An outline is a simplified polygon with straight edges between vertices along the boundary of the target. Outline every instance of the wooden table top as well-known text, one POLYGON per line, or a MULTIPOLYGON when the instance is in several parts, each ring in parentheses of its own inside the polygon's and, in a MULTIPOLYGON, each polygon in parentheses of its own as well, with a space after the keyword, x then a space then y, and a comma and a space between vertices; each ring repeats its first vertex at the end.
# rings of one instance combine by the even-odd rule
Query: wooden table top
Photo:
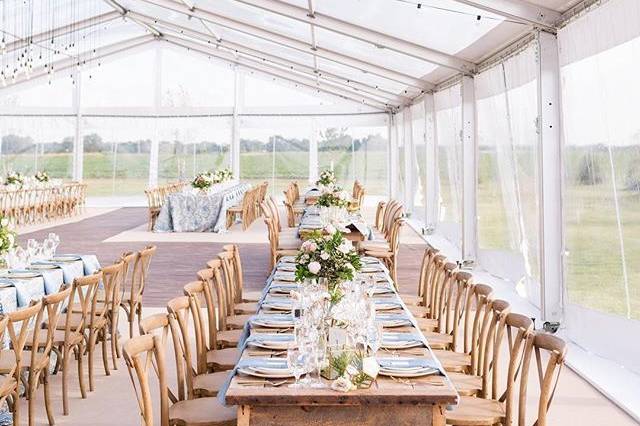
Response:
MULTIPOLYGON (((330 388, 330 381, 322 379, 327 385, 325 389, 309 388, 289 388, 288 384, 293 382, 293 378, 280 385, 283 380, 271 379, 276 386, 266 383, 264 379, 254 377, 235 375, 226 394, 226 403, 234 405, 296 405, 300 406, 337 405, 405 404, 420 405, 450 405, 458 403, 458 394, 446 375, 434 375, 408 379, 379 376, 370 388, 354 390, 347 392, 340 392, 330 388)), ((429 346, 402 350, 392 350, 380 349, 377 357, 409 356, 417 358, 434 359, 435 357, 429 346)), ((247 346, 242 355, 243 359, 255 357, 271 357, 286 358, 286 351, 268 350, 247 346)), ((384 329, 391 332, 410 332, 423 334, 413 325, 384 329)), ((277 333, 274 329, 253 328, 250 333, 277 333)), ((403 304, 401 309, 383 312, 390 313, 404 311, 411 318, 411 314, 403 304)))

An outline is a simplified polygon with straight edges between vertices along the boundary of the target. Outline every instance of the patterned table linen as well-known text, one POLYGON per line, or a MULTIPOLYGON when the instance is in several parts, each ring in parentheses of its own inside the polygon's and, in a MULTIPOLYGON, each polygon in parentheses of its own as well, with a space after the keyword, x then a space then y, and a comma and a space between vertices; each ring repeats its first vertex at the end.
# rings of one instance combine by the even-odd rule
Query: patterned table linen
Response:
POLYGON ((38 277, 25 279, 7 278, 0 279, 0 313, 14 312, 19 308, 28 306, 31 301, 39 299, 45 295, 57 292, 63 284, 72 284, 75 278, 91 274, 101 267, 95 255, 82 255, 82 260, 78 260, 73 262, 50 262, 59 268, 47 270, 37 270, 38 277))
POLYGON ((162 207, 154 228, 154 232, 220 232, 225 230, 226 212, 228 208, 242 201, 245 192, 251 188, 251 184, 241 183, 216 192, 202 193, 196 193, 189 191, 170 194, 162 207))

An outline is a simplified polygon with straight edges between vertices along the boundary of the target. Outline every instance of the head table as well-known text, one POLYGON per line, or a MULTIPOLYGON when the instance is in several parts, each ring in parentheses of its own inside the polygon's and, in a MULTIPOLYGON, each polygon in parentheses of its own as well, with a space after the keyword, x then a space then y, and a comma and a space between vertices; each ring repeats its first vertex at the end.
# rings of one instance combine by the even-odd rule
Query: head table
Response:
POLYGON ((92 274, 101 268, 96 255, 62 255, 52 260, 38 262, 39 265, 47 265, 18 270, 8 270, 0 273, 0 313, 12 312, 29 305, 32 300, 39 300, 45 295, 57 292, 63 284, 71 285, 75 278, 92 274))
POLYGON ((226 213, 227 209, 241 202, 246 191, 252 188, 250 184, 233 181, 213 185, 208 191, 196 190, 189 186, 182 191, 169 194, 162 207, 154 227, 154 232, 220 232, 225 230, 226 213))
MULTIPOLYGON (((385 333, 408 333, 419 338, 421 345, 408 349, 380 349, 377 354, 379 360, 383 357, 408 357, 433 365, 439 370, 439 374, 407 379, 401 379, 379 375, 370 388, 340 392, 329 388, 291 388, 276 381, 260 380, 246 376, 236 370, 226 392, 222 396, 227 405, 238 405, 238 425, 358 425, 416 424, 425 425, 445 425, 444 413, 447 407, 457 403, 458 395, 439 362, 435 357, 414 319, 397 293, 385 267, 374 258, 363 258, 370 265, 378 265, 377 284, 388 286, 389 292, 379 296, 386 303, 396 304, 394 309, 381 311, 375 316, 400 315, 408 319, 404 326, 384 329, 385 333)), ((279 312, 270 310, 269 299, 280 295, 278 287, 295 285, 291 273, 295 261, 294 257, 284 257, 276 266, 268 280, 261 300, 258 313, 245 329, 245 341, 240 343, 243 350, 239 365, 249 365, 257 359, 283 357, 283 351, 258 348, 246 343, 259 338, 259 333, 275 333, 274 329, 260 327, 256 318, 279 312)))

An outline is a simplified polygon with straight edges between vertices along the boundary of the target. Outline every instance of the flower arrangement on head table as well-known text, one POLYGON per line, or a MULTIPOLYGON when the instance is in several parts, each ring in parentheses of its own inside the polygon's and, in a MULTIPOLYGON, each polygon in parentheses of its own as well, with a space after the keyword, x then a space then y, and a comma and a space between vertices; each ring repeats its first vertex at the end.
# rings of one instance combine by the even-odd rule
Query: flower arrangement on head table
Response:
POLYGON ((0 217, 0 255, 5 255, 11 249, 16 246, 16 239, 17 235, 12 226, 9 219, 5 217, 0 217))
POLYGON ((21 173, 17 172, 9 172, 5 178, 4 186, 13 185, 21 187, 22 187, 25 181, 25 178, 21 173))
POLYGON ((316 205, 322 207, 334 207, 346 208, 349 204, 349 200, 350 198, 349 193, 343 190, 339 187, 334 187, 326 189, 317 199, 316 205))
POLYGON ((42 171, 39 171, 35 173, 34 178, 37 182, 44 183, 46 183, 50 181, 50 177, 49 176, 46 172, 42 171))
POLYGON ((232 171, 228 168, 218 170, 214 171, 210 171, 198 174, 194 179, 190 185, 194 188, 204 190, 209 189, 212 185, 228 181, 233 179, 233 175, 232 171))
POLYGON ((361 261, 351 242, 344 237, 334 226, 329 225, 322 231, 314 231, 302 245, 296 258, 296 281, 302 282, 306 279, 313 279, 326 278, 328 286, 328 290, 334 303, 338 301, 342 294, 340 284, 344 281, 352 281, 356 274, 361 268, 361 261))
POLYGON ((335 173, 333 170, 324 170, 320 173, 319 178, 316 182, 317 185, 325 186, 329 186, 334 185, 337 181, 335 173))

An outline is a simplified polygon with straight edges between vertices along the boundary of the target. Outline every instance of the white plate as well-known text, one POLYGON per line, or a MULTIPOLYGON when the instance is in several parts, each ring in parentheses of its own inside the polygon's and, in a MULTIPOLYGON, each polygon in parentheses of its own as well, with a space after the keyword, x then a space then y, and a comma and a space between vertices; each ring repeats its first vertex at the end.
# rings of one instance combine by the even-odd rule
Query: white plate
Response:
POLYGON ((263 309, 268 310, 272 310, 286 312, 291 312, 292 310, 292 305, 290 304, 287 305, 275 303, 273 304, 266 302, 261 305, 262 310, 263 309))
POLYGON ((275 374, 267 374, 248 368, 247 369, 239 368, 238 372, 245 375, 262 378, 289 378, 295 376, 288 370, 286 370, 281 373, 275 374))
POLYGON ((379 375, 384 376, 391 376, 401 378, 413 378, 426 376, 430 375, 439 374, 439 370, 435 368, 429 367, 424 367, 417 371, 412 369, 402 370, 394 370, 380 369, 379 375))
POLYGON ((40 273, 36 272, 22 272, 24 271, 18 272, 13 272, 9 271, 9 272, 1 276, 4 278, 23 279, 29 279, 36 278, 41 276, 40 273))
POLYGON ((68 255, 59 255, 61 256, 56 256, 52 258, 53 261, 58 262, 73 262, 81 260, 78 256, 68 255))
POLYGON ((271 350, 283 350, 288 349, 289 345, 292 341, 247 341, 247 345, 254 347, 271 350))
POLYGON ((400 309, 402 306, 396 303, 378 303, 376 304, 375 305, 375 309, 378 311, 383 311, 396 309, 400 309))
POLYGON ((387 349, 405 349, 417 347, 422 347, 423 343, 419 341, 386 341, 388 342, 383 341, 381 347, 387 349))
POLYGON ((393 328, 412 325, 412 323, 408 320, 404 320, 400 319, 402 320, 386 320, 377 321, 382 324, 383 328, 393 328))
POLYGON ((60 268, 56 265, 54 264, 33 264, 31 265, 30 265, 29 269, 38 270, 49 270, 56 269, 60 268))
POLYGON ((268 321, 254 320, 253 322, 252 320, 252 325, 260 327, 268 328, 283 329, 292 328, 294 325, 293 321, 289 322, 284 322, 274 321, 270 322, 268 321))

